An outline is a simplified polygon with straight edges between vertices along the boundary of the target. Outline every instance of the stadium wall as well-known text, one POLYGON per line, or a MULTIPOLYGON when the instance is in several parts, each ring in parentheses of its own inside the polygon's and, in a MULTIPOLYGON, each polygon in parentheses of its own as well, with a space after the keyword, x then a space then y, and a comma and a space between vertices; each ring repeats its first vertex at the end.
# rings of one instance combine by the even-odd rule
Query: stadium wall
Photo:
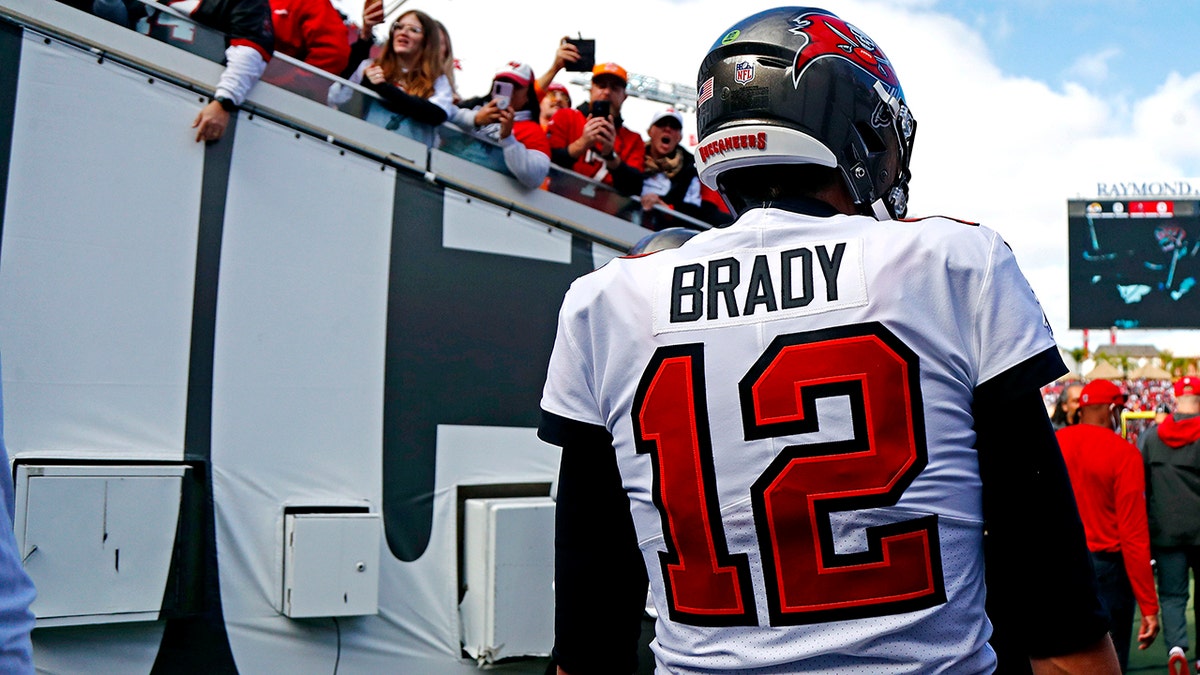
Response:
MULTIPOLYGON (((263 83, 251 95, 257 114, 241 113, 220 144, 196 144, 189 128, 220 68, 52 2, 0 0, 0 278, 0 351, 3 355, 4 436, 19 482, 66 467, 86 473, 178 467, 184 474, 161 521, 170 522, 170 564, 155 616, 131 620, 116 610, 66 622, 40 619, 34 634, 36 664, 46 672, 475 672, 476 664, 462 656, 459 512, 462 493, 547 494, 557 468, 557 450, 535 439, 540 391, 561 296, 573 279, 605 262, 646 231, 551 194, 522 192, 512 181, 263 83), (377 613, 338 620, 289 618, 283 614, 284 523, 290 513, 373 513, 382 517, 377 613)), ((17 513, 28 522, 78 520, 81 501, 47 505, 26 500, 17 513)), ((85 579, 55 578, 38 601, 79 601, 93 592, 85 579)), ((28 568, 54 553, 24 540, 28 568)))

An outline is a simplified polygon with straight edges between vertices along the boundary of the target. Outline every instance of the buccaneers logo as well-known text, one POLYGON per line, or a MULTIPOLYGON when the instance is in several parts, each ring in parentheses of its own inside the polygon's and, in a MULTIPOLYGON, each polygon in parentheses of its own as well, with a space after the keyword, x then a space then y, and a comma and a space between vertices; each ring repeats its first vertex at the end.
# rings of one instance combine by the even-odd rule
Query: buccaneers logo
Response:
POLYGON ((806 66, 818 60, 827 57, 844 58, 892 87, 900 86, 890 62, 875 43, 869 37, 853 26, 832 15, 817 13, 805 13, 791 20, 790 32, 805 38, 805 44, 798 49, 793 66, 793 84, 797 87, 806 66))

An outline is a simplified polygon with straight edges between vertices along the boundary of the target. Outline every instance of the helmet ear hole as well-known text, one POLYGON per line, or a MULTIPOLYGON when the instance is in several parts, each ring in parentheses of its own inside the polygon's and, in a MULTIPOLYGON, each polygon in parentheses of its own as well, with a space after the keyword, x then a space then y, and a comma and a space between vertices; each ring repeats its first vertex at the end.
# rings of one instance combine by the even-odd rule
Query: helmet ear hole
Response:
POLYGON ((775 68, 783 70, 790 68, 792 65, 789 61, 768 56, 758 57, 758 64, 766 67, 775 68))
POLYGON ((883 140, 874 127, 861 120, 855 121, 855 127, 867 150, 871 154, 881 153, 886 151, 886 145, 883 140))

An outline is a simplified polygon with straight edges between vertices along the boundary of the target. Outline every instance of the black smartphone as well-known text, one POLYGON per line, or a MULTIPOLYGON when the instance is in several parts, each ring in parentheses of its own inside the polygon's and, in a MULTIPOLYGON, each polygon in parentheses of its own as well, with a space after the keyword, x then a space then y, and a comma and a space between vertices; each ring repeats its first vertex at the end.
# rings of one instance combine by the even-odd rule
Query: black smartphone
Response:
POLYGON ((590 117, 609 117, 611 114, 611 101, 599 100, 591 103, 590 112, 590 117))
POLYGON ((576 62, 567 62, 564 67, 565 70, 571 72, 591 72, 595 65, 595 39, 574 39, 568 38, 566 42, 575 46, 581 56, 576 62))

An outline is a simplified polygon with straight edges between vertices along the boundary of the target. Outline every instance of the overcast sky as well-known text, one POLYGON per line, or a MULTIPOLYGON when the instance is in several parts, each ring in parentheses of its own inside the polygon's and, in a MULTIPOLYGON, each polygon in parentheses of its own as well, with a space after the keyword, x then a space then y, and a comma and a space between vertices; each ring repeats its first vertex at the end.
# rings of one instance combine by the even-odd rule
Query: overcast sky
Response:
MULTIPOLYGON (((1080 331, 1068 331, 1066 199, 1095 196, 1096 183, 1189 181, 1200 191, 1200 4, 1192 0, 927 0, 837 0, 820 4, 872 37, 892 60, 919 126, 913 162, 911 216, 945 215, 986 224, 1003 234, 1040 297, 1060 344, 1070 349, 1083 343, 1080 331)), ((422 9, 446 23, 463 68, 457 77, 464 97, 484 93, 497 66, 512 59, 528 62, 540 74, 550 63, 560 36, 581 34, 597 40, 597 60, 618 62, 632 72, 694 85, 697 66, 712 43, 740 18, 781 3, 717 0, 638 0, 505 2, 494 0, 408 0, 403 7, 422 9)), ((1200 355, 1200 332, 1120 331, 1119 342, 1152 344, 1183 354, 1200 355)), ((625 110, 628 126, 642 132, 659 104, 633 100, 625 110)), ((347 13, 361 12, 361 0, 337 0, 347 13)), ((1092 331, 1091 346, 1108 342, 1108 332, 1092 331)))

